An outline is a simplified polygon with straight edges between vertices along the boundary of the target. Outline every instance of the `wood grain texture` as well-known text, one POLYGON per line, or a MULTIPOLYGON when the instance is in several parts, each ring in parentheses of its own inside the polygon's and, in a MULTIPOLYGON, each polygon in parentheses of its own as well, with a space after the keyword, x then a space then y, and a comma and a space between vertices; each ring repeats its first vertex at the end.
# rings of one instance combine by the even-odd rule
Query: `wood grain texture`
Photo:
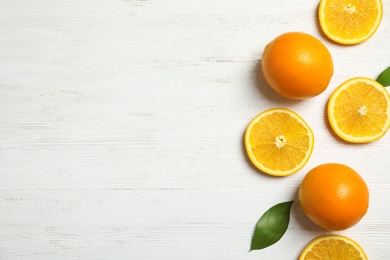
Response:
POLYGON ((0 259, 273 259, 296 259, 303 248, 311 239, 326 232, 313 224, 305 217, 296 201, 293 206, 290 226, 285 236, 275 245, 262 251, 248 252, 254 226, 263 212, 276 203, 294 199, 300 182, 308 170, 321 163, 338 162, 351 166, 365 178, 370 188, 370 210, 358 225, 341 233, 359 241, 371 259, 386 259, 390 252, 390 206, 387 200, 390 195, 389 161, 385 158, 389 152, 390 134, 377 142, 366 145, 348 145, 334 137, 326 121, 324 109, 329 95, 342 81, 355 76, 377 77, 382 70, 389 66, 390 18, 386 10, 390 8, 390 0, 383 0, 385 13, 380 27, 374 36, 361 45, 346 47, 333 44, 321 34, 316 19, 317 1, 231 1, 118 0, 48 1, 1 0, 0 5, 0 166, 0 259), (334 58, 335 72, 328 89, 319 97, 300 102, 286 100, 270 90, 261 74, 260 59, 264 46, 275 37, 285 31, 304 31, 317 37, 327 45, 334 58), (243 145, 243 135, 248 122, 263 110, 272 107, 285 107, 295 110, 307 121, 315 133, 316 142, 312 158, 298 174, 285 178, 272 178, 255 170, 247 160, 243 145))

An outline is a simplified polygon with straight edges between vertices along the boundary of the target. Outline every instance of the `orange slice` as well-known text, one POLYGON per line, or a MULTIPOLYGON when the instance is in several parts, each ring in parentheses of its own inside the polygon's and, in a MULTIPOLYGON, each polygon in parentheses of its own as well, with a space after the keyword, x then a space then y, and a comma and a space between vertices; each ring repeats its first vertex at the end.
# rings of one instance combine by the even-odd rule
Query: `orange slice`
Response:
POLYGON ((350 259, 359 260, 366 260, 368 259, 363 249, 356 242, 351 239, 344 236, 336 235, 325 235, 316 238, 307 245, 302 252, 298 260, 346 260, 350 259))
POLYGON ((319 11, 319 18, 320 26, 325 34, 332 40, 339 43, 348 45, 349 44, 358 44, 370 38, 375 32, 379 26, 383 15, 383 9, 381 0, 321 0, 318 11, 319 11))
POLYGON ((340 85, 332 94, 328 103, 328 118, 331 126, 335 133, 341 138, 346 141, 354 143, 368 143, 379 139, 386 133, 390 126, 390 96, 386 89, 378 82, 368 78, 359 77, 348 80, 340 85))
POLYGON ((307 162, 312 152, 314 144, 314 136, 312 131, 305 121, 297 114, 290 110, 282 108, 273 108, 265 111, 256 116, 248 126, 245 135, 245 145, 248 156, 252 163, 259 169, 265 173, 276 176, 285 176, 293 174, 302 168, 307 162))

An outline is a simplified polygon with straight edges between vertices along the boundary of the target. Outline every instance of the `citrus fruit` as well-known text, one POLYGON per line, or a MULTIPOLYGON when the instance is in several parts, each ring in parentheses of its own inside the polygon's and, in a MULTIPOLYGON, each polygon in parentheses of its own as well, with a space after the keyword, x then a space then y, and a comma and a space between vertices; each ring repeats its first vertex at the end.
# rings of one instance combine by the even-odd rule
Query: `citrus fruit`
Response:
POLYGON ((366 260, 368 259, 364 251, 358 243, 351 239, 347 237, 339 235, 323 235, 325 236, 320 236, 311 241, 304 249, 300 255, 298 260, 366 260))
POLYGON ((245 135, 245 143, 247 154, 253 165, 265 173, 276 176, 285 176, 293 174, 302 168, 307 162, 312 152, 314 144, 314 136, 311 129, 303 119, 297 114, 290 110, 282 108, 274 108, 265 111, 256 116, 247 127, 245 135))
POLYGON ((316 96, 323 92, 327 87, 333 74, 333 61, 330 53, 324 44, 316 38, 308 34, 299 32, 290 32, 281 35, 276 38, 267 45, 264 50, 261 61, 263 74, 266 81, 273 89, 281 95, 288 98, 300 100, 316 96))
POLYGON ((338 136, 344 140, 355 143, 365 143, 374 141, 379 139, 386 133, 390 126, 390 96, 386 89, 378 82, 367 78, 359 77, 348 80, 340 85, 333 93, 330 98, 328 104, 328 117, 331 127, 338 136))
POLYGON ((313 222, 322 227, 329 230, 343 230, 353 226, 359 222, 367 212, 369 203, 369 193, 367 185, 361 176, 354 170, 346 165, 334 163, 329 163, 318 166, 309 171, 302 181, 299 191, 299 201, 304 212, 313 222))
POLYGON ((339 43, 348 45, 361 43, 371 37, 375 32, 379 26, 382 18, 383 9, 381 0, 321 0, 318 11, 319 13, 319 18, 320 26, 324 33, 332 40, 339 43))

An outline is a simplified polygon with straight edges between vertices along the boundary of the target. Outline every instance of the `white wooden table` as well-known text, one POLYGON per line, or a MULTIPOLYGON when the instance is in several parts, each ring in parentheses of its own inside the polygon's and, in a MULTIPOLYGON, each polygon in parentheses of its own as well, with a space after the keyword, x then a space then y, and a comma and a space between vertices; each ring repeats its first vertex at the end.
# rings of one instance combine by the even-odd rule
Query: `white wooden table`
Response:
POLYGON ((378 142, 364 145, 345 144, 333 136, 325 117, 325 105, 332 91, 345 80, 357 76, 375 77, 390 64, 390 0, 383 0, 384 14, 381 26, 373 37, 363 44, 346 47, 329 42, 320 32, 316 14, 318 1, 200 0, 84 0, 80 1, 62 0, 0 0, 0 259, 296 259, 303 248, 314 237, 328 233, 312 224, 304 215, 297 200, 297 189, 306 172, 321 163, 338 162, 351 166, 363 176, 370 188, 370 208, 364 219, 356 227, 337 233, 348 236, 360 243, 370 259, 387 259, 390 252, 390 178, 389 173, 390 133, 378 142), (324 42, 333 55, 335 72, 328 89, 318 97, 301 102, 289 101, 279 96, 268 87, 261 75, 258 65, 264 46, 279 34, 289 31, 302 31, 312 34, 324 42), (287 178, 273 178, 259 172, 247 161, 243 145, 243 135, 248 122, 260 112, 271 107, 286 107, 298 112, 312 127, 316 140, 313 155, 303 170, 287 178), (274 204, 294 199, 289 230, 278 243, 264 250, 248 252, 254 227, 261 214, 274 204))

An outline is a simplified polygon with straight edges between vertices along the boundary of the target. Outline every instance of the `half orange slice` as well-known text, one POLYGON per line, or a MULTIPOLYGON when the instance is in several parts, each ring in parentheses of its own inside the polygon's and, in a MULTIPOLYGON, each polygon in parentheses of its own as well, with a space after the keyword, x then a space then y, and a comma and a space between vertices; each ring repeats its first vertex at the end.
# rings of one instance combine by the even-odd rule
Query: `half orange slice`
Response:
POLYGON ((304 249, 300 255, 299 260, 319 260, 317 259, 326 260, 346 260, 351 259, 362 260, 366 260, 368 259, 364 251, 358 243, 351 239, 347 237, 338 235, 325 235, 316 238, 309 243, 304 249))
POLYGON ((374 80, 362 77, 359 77, 348 80, 340 85, 332 94, 328 103, 328 118, 331 126, 335 133, 341 138, 346 141, 354 143, 366 143, 381 139, 388 130, 390 126, 390 96, 386 89, 381 84, 374 80))
POLYGON ((256 116, 248 126, 245 135, 245 143, 247 154, 253 165, 265 173, 275 176, 285 176, 293 174, 302 168, 306 164, 312 153, 314 145, 314 136, 312 130, 304 120, 297 114, 290 110, 282 108, 274 108, 265 111, 256 116))
POLYGON ((319 11, 319 18, 320 26, 325 34, 333 41, 343 44, 357 44, 366 40, 372 36, 380 25, 383 13, 383 9, 381 0, 321 0, 318 11, 319 11))

